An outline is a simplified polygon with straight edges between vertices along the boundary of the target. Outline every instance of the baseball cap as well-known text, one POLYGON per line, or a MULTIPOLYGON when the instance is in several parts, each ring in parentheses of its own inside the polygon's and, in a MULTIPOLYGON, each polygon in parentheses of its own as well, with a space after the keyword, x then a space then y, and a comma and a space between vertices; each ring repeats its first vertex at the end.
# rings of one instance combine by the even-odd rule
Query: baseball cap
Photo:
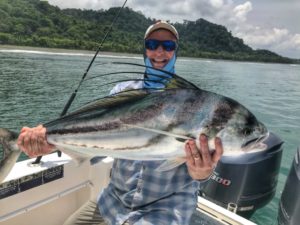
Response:
POLYGON ((145 33, 144 39, 147 39, 150 34, 155 31, 159 29, 164 29, 169 31, 175 36, 177 40, 179 40, 179 36, 177 31, 175 27, 165 21, 159 21, 154 24, 148 27, 148 28, 145 33))

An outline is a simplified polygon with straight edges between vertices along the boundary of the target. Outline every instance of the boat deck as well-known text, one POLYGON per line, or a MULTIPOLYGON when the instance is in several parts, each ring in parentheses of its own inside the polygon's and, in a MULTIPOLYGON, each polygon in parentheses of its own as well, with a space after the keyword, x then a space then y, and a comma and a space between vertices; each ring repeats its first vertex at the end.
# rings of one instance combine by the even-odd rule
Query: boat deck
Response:
POLYGON ((216 218, 210 216, 203 212, 199 210, 196 210, 192 216, 190 223, 190 225, 220 225, 229 224, 218 220, 216 220, 216 218))
MULTIPOLYGON (((92 166, 88 161, 79 166, 74 163, 66 154, 59 158, 55 154, 51 154, 42 158, 43 163, 34 167, 31 165, 32 159, 16 163, 13 169, 5 181, 0 186, 0 221, 1 225, 29 225, 33 224, 56 225, 61 225, 69 215, 90 199, 96 199, 100 190, 108 184, 110 177, 110 172, 112 164, 112 159, 92 166), (55 215, 55 217, 49 217, 49 215, 55 215)), ((255 224, 199 196, 198 201, 198 205, 192 217, 190 225, 222 225, 226 224, 237 225, 255 225, 255 224)))

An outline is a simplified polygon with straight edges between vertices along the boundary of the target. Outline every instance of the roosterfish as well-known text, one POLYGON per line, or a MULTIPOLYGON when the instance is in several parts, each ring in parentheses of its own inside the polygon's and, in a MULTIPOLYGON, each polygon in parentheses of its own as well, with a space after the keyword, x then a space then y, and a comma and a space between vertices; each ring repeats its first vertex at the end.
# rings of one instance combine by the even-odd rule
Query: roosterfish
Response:
MULTIPOLYGON (((219 137, 222 142, 224 155, 230 155, 245 154, 265 150, 266 146, 263 142, 269 134, 267 128, 246 108, 235 100, 209 91, 203 90, 178 75, 172 74, 171 78, 165 84, 163 88, 153 90, 145 89, 136 89, 124 91, 95 100, 64 116, 44 124, 46 131, 47 142, 79 162, 86 159, 106 157, 135 160, 166 160, 157 169, 163 171, 168 170, 180 165, 186 161, 184 147, 185 142, 190 139, 196 139, 200 134, 204 134, 208 137, 210 149, 215 149, 214 142, 215 137, 219 137)), ((0 166, 0 182, 4 180, 14 165, 21 152, 17 144, 18 133, 0 127, 0 144, 3 150, 0 166)))

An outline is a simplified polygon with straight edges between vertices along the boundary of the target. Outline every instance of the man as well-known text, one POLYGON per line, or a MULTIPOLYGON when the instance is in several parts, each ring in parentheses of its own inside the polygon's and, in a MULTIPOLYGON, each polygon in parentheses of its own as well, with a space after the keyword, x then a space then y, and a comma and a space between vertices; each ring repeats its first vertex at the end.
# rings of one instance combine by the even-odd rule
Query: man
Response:
MULTIPOLYGON (((185 148, 187 162, 171 170, 162 172, 155 169, 165 161, 135 161, 131 160, 115 159, 113 166, 111 180, 107 188, 102 191, 97 202, 89 201, 70 217, 65 223, 66 225, 77 224, 107 224, 164 225, 183 225, 188 224, 191 216, 195 208, 197 199, 197 192, 202 181, 206 180, 212 172, 223 152, 222 143, 217 137, 215 141, 216 150, 211 154, 208 147, 208 141, 205 135, 200 135, 199 140, 200 144, 198 149, 196 141, 191 140, 186 143, 185 148)), ((161 69, 175 74, 175 63, 179 37, 178 33, 174 27, 166 22, 160 21, 148 28, 145 34, 144 40, 145 50, 144 54, 146 69, 144 82, 123 82, 114 87, 110 94, 114 94, 127 89, 131 89, 146 88, 150 89, 163 88, 171 77, 171 75, 155 69, 161 69)), ((29 156, 36 156, 49 153, 53 150, 53 146, 49 145, 46 140, 46 129, 41 126, 34 128, 22 128, 18 143, 21 149, 29 156)))

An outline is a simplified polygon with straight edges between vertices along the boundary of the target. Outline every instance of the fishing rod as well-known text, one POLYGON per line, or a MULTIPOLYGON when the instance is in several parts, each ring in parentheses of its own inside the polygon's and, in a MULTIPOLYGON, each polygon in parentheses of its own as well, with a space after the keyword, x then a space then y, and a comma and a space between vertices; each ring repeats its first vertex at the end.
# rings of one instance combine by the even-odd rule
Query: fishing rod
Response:
POLYGON ((108 35, 111 31, 113 26, 127 2, 127 0, 125 0, 122 6, 114 18, 110 26, 100 44, 96 52, 86 70, 82 77, 81 81, 79 82, 78 86, 74 91, 70 97, 63 110, 60 115, 61 117, 65 115, 70 107, 75 98, 78 91, 81 85, 88 73, 99 52, 101 49, 108 35))
MULTIPOLYGON (((80 87, 88 73, 97 56, 101 49, 108 35, 111 31, 121 12, 124 8, 127 2, 127 0, 125 0, 122 6, 117 13, 114 18, 109 28, 105 34, 105 35, 99 45, 92 59, 82 77, 77 87, 71 95, 69 99, 65 105, 63 110, 60 115, 60 117, 61 117, 65 116, 67 112, 75 98, 80 87)), ((40 156, 36 158, 36 160, 31 164, 39 164, 41 160, 42 156, 40 156)), ((61 154, 61 153, 59 150, 58 153, 59 157, 61 154)))

